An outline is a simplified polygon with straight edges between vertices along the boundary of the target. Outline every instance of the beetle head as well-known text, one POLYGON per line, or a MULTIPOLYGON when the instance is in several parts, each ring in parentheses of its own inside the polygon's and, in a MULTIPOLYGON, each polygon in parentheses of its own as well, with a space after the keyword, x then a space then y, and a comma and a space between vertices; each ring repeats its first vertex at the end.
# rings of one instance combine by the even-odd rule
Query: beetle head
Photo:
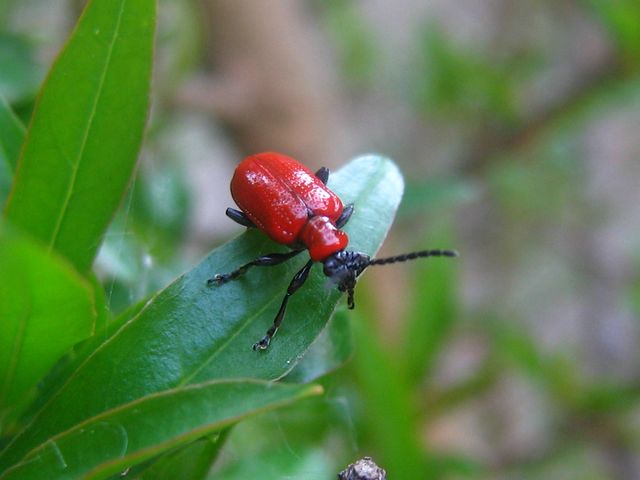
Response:
POLYGON ((366 254, 360 252, 346 251, 342 250, 331 255, 323 261, 324 268, 323 269, 324 274, 328 277, 336 284, 339 291, 348 293, 348 302, 349 308, 353 308, 353 290, 356 284, 357 278, 370 263, 370 257, 366 254))

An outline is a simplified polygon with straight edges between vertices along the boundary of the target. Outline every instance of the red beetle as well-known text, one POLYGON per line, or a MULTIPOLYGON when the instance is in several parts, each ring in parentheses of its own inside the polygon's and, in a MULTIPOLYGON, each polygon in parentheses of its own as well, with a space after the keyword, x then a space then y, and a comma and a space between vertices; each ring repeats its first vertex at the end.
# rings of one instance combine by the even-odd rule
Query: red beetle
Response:
POLYGON ((238 165, 231 182, 231 195, 241 210, 230 208, 226 209, 226 215, 243 226, 260 229, 276 242, 289 246, 292 250, 286 253, 273 253, 262 256, 226 274, 218 274, 206 281, 208 285, 220 285, 236 278, 254 266, 270 266, 280 264, 307 249, 311 258, 292 279, 273 324, 262 339, 253 345, 253 349, 265 350, 282 322, 289 298, 304 284, 314 262, 322 262, 324 274, 337 284, 338 291, 348 293, 348 307, 354 309, 353 292, 357 278, 368 266, 395 263, 422 257, 438 256, 455 257, 458 253, 448 250, 424 250, 386 258, 372 259, 365 253, 344 250, 348 244, 348 235, 340 229, 348 222, 355 208, 351 204, 344 207, 339 197, 326 186, 330 171, 324 166, 314 174, 306 167, 292 158, 278 153, 267 152, 248 156, 238 165))

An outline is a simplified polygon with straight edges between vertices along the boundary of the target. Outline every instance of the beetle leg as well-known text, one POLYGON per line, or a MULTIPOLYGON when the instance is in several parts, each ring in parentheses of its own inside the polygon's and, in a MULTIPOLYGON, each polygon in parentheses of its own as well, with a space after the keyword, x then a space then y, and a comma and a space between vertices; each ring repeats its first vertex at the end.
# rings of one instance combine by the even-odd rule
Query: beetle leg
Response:
POLYGON ((313 260, 309 260, 300 271, 299 270, 293 278, 282 301, 280 308, 274 320, 273 325, 269 328, 264 337, 253 345, 253 350, 265 350, 269 345, 271 340, 277 331, 281 324, 284 316, 289 298, 302 286, 307 279, 311 268, 313 265, 313 260))
POLYGON ((315 174, 315 175, 325 186, 328 180, 330 171, 327 167, 321 167, 315 174))
POLYGON ((207 285, 220 285, 234 279, 243 274, 250 268, 254 266, 272 266, 277 265, 286 261, 302 252, 304 250, 295 250, 285 253, 273 253, 265 255, 243 265, 234 271, 224 274, 217 274, 207 280, 207 285))
POLYGON ((355 308, 354 295, 354 290, 353 288, 349 288, 347 292, 348 296, 348 307, 349 309, 353 309, 355 308))
POLYGON ((340 216, 336 221, 336 227, 340 229, 341 228, 347 223, 353 213, 354 209, 354 205, 352 204, 348 204, 343 210, 343 211, 340 216))
POLYGON ((237 223, 243 226, 250 228, 255 228, 256 226, 242 211, 235 209, 231 208, 227 208, 225 214, 231 219, 237 223))

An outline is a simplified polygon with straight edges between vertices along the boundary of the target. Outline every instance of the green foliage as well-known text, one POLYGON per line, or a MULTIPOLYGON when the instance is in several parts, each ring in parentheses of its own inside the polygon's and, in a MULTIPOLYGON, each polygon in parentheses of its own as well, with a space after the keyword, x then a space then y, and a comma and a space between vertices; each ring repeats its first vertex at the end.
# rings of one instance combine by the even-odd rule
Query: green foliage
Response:
POLYGON ((53 66, 39 95, 5 213, 9 220, 66 257, 83 273, 90 268, 101 238, 119 203, 132 173, 140 146, 148 110, 155 18, 154 0, 135 2, 122 0, 118 2, 92 2, 85 11, 69 41, 53 66))
POLYGON ((35 59, 35 52, 32 43, 22 36, 4 31, 0 31, 0 96, 6 99, 11 103, 22 103, 31 99, 35 93, 42 78, 42 72, 35 59))
MULTIPOLYGON (((322 329, 340 296, 334 289, 326 291, 322 273, 316 270, 290 307, 288 317, 300 320, 294 325, 285 323, 269 350, 261 354, 251 352, 250 345, 261 336, 270 324, 289 279, 300 262, 271 269, 258 269, 242 281, 232 282, 216 288, 206 287, 206 281, 214 272, 227 271, 277 247, 259 231, 251 231, 218 249, 195 268, 155 295, 140 309, 125 313, 115 320, 112 334, 105 338, 95 336, 85 356, 79 356, 67 372, 68 380, 58 379, 60 387, 0 459, 12 464, 37 444, 61 431, 67 430, 108 409, 114 408, 130 400, 183 385, 225 378, 258 378, 269 380, 280 378, 290 370, 322 329), (81 397, 83 403, 69 409, 81 397)), ((333 189, 362 207, 350 222, 350 232, 372 229, 367 237, 353 235, 354 241, 362 250, 372 253, 379 245, 398 205, 402 182, 393 164, 381 158, 365 157, 350 164, 334 176, 333 189)))
POLYGON ((530 334, 516 330, 505 322, 497 322, 494 328, 495 351, 504 357, 504 366, 512 365, 523 375, 527 376, 540 388, 556 398, 560 403, 565 404, 574 401, 576 395, 579 391, 577 380, 577 373, 572 368, 567 359, 560 355, 555 356, 542 353, 530 334))
POLYGON ((399 213, 399 217, 418 218, 432 212, 437 212, 446 209, 450 210, 455 206, 469 202, 477 198, 477 188, 470 182, 452 178, 437 177, 425 178, 418 177, 410 179, 407 183, 405 195, 399 213))
MULTIPOLYGON (((354 320, 357 340, 357 353, 354 358, 354 371, 365 406, 363 415, 368 419, 363 426, 379 454, 376 458, 398 479, 425 478, 439 478, 472 468, 469 460, 462 457, 455 458, 426 451, 420 439, 425 413, 430 414, 431 410, 417 402, 419 391, 432 384, 432 378, 439 355, 446 347, 452 330, 458 320, 455 304, 455 268, 450 260, 434 259, 414 265, 415 274, 412 279, 412 291, 408 293, 410 309, 406 319, 399 324, 403 329, 400 344, 395 346, 378 338, 370 324, 365 324, 364 317, 375 318, 370 300, 366 298, 358 306, 358 311, 354 320)), ((438 243, 431 240, 429 244, 451 244, 448 235, 442 235, 438 243)))
MULTIPOLYGON (((155 27, 155 2, 122 0, 110 3, 90 2, 42 88, 24 143, 0 235, 0 310, 3 320, 0 352, 2 419, 0 426, 0 478, 104 478, 138 465, 134 471, 160 478, 186 472, 203 477, 223 442, 222 432, 243 418, 321 392, 318 386, 273 383, 293 369, 327 322, 340 295, 325 288, 323 275, 316 268, 305 289, 292 304, 285 325, 267 352, 252 352, 250 345, 265 332, 292 273, 304 259, 272 270, 259 268, 245 279, 216 288, 207 287, 206 281, 214 272, 230 270, 261 253, 281 249, 258 231, 249 232, 214 252, 195 268, 146 301, 130 307, 110 322, 104 293, 89 268, 111 216, 124 192, 135 163, 147 114, 152 44, 155 27)), ((381 244, 399 203, 403 185, 396 167, 388 160, 372 156, 356 160, 330 178, 331 187, 347 201, 361 205, 348 226, 355 247, 372 254, 381 244)), ((338 367, 351 354, 343 316, 311 350, 312 354, 288 380, 306 382, 338 367)), ((133 217, 160 222, 167 231, 181 229, 180 215, 157 209, 157 195, 142 182, 133 217)), ((7 104, 2 107, 14 130, 3 132, 2 142, 14 161, 21 131, 7 104)))
MULTIPOLYGON (((411 310, 407 319, 404 323, 405 331, 401 361, 403 365, 403 370, 411 383, 415 384, 431 377, 436 368, 436 362, 439 355, 445 347, 458 319, 456 308, 456 279, 454 262, 440 261, 424 263, 416 267, 417 273, 412 280, 416 287, 413 292, 414 300, 411 304, 411 310)), ((428 242, 434 245, 449 245, 453 244, 449 236, 444 236, 442 240, 428 242)))
POLYGON ((268 451, 250 458, 246 458, 244 462, 238 462, 224 468, 207 477, 211 479, 240 480, 255 478, 275 479, 286 478, 298 479, 311 478, 334 478, 336 471, 328 466, 326 454, 318 449, 297 449, 294 455, 289 451, 271 449, 268 451))
POLYGON ((514 158, 506 156, 490 168, 487 177, 487 182, 491 187, 496 200, 512 221, 548 220, 561 213, 564 207, 577 196, 585 168, 576 158, 580 147, 575 139, 570 143, 558 138, 527 154, 518 155, 518 161, 514 158), (529 162, 536 162, 536 168, 532 169, 529 162))
POLYGON ((433 472, 419 443, 419 435, 417 417, 418 411, 412 397, 412 389, 396 356, 387 351, 386 347, 378 340, 370 326, 364 324, 360 309, 354 322, 358 339, 359 354, 355 356, 354 367, 363 398, 367 399, 365 406, 366 415, 372 420, 368 422, 369 433, 375 440, 376 446, 380 453, 379 460, 397 479, 432 478, 433 472))
POLYGON ((215 434, 201 438, 175 451, 162 456, 149 467, 143 463, 133 468, 130 473, 133 477, 138 473, 134 470, 141 470, 141 478, 152 480, 170 480, 178 478, 197 480, 206 478, 209 470, 225 441, 230 427, 215 434))
POLYGON ((4 158, 10 168, 11 172, 15 171, 20 151, 20 148, 24 140, 25 128, 21 121, 17 117, 7 102, 1 94, 0 96, 0 159, 4 158))
POLYGON ((3 96, 0 93, 0 203, 4 202, 8 193, 19 156, 21 146, 23 143, 25 132, 25 128, 3 96))
POLYGON ((183 213, 189 211, 189 195, 184 173, 176 164, 154 162, 154 168, 146 170, 136 177, 136 181, 132 189, 132 208, 129 213, 132 218, 132 226, 138 230, 137 234, 146 244, 150 246, 155 256, 170 257, 182 240, 187 229, 188 216, 183 213))
POLYGON ((345 363, 352 356, 353 342, 349 317, 344 309, 338 309, 329 321, 327 325, 305 354, 302 359, 285 378, 286 382, 304 383, 312 381, 337 369, 345 363))
POLYGON ((99 273, 108 292, 109 308, 117 314, 133 303, 145 298, 168 283, 189 267, 175 252, 182 244, 188 224, 189 217, 187 213, 190 206, 187 183, 177 166, 154 157, 153 168, 140 168, 128 194, 106 233, 94 266, 99 273))
POLYGON ((625 67, 630 70, 637 72, 640 68, 640 4, 635 0, 584 0, 590 7, 600 20, 604 27, 610 35, 619 50, 620 57, 625 67))
POLYGON ((220 456, 218 464, 212 471, 209 478, 229 480, 252 478, 259 472, 260 477, 278 479, 289 474, 294 478, 331 478, 353 458, 353 428, 349 392, 345 391, 343 384, 351 379, 345 376, 345 368, 321 380, 325 394, 264 415, 254 417, 234 427, 220 456))
MULTIPOLYGON (((277 379, 289 371, 321 330, 339 297, 338 292, 325 290, 321 273, 317 270, 289 310, 289 317, 305 321, 285 325, 268 351, 261 354, 251 352, 250 343, 262 335, 273 318, 273 310, 297 265, 255 271, 245 279, 213 289, 206 287, 206 280, 214 272, 227 270, 276 247, 259 232, 251 231, 219 249, 193 270, 156 295, 140 308, 127 311, 114 321, 108 337, 98 336, 85 344, 79 354, 52 382, 56 387, 49 387, 48 396, 42 399, 34 420, 17 436, 0 456, 0 463, 14 465, 34 448, 63 431, 72 431, 126 405, 134 399, 153 398, 154 392, 170 392, 184 385, 204 382, 217 378, 251 378, 277 379)), ((350 222, 349 229, 356 245, 371 254, 381 242, 399 201, 402 184, 394 165, 384 159, 365 157, 350 164, 332 177, 332 187, 345 198, 363 206, 350 222), (369 234, 366 238, 356 233, 366 228, 369 234)), ((117 420, 127 430, 127 417, 117 420)), ((117 468, 124 468, 125 463, 117 462, 117 468)), ((346 354, 339 348, 341 359, 346 354)), ((71 457, 65 453, 68 463, 71 457)))
POLYGON ((275 385, 267 382, 235 381, 210 381, 181 388, 168 390, 136 399, 104 411, 41 442, 33 444, 21 459, 4 472, 2 479, 37 479, 46 474, 46 478, 76 478, 81 475, 85 478, 105 478, 123 471, 132 464, 143 461, 158 453, 195 440, 252 414, 286 404, 303 397, 320 393, 319 387, 299 385, 275 385))
MULTIPOLYGON (((140 145, 146 116, 156 4, 123 0, 115 3, 91 2, 47 78, 33 114, 5 213, 7 224, 0 238, 0 266, 3 272, 0 308, 4 320, 0 364, 4 379, 1 392, 3 415, 0 478, 71 478, 104 478, 137 465, 135 471, 158 478, 186 472, 203 477, 224 440, 218 433, 247 416, 321 392, 317 386, 272 383, 291 371, 325 325, 341 295, 324 287, 324 277, 317 269, 288 312, 290 318, 267 352, 252 352, 250 345, 265 332, 292 273, 305 259, 272 270, 259 268, 245 279, 212 289, 205 282, 215 272, 229 270, 262 253, 285 248, 268 241, 262 233, 253 230, 226 244, 149 300, 127 308, 108 324, 107 299, 89 269, 104 231, 128 183, 140 145), (64 353, 62 360, 42 379, 64 353)), ((380 246, 399 203, 403 184, 395 165, 380 157, 362 157, 332 176, 330 186, 347 201, 361 205, 348 227, 355 247, 372 254, 380 246)), ((344 318, 335 322, 288 381, 307 382, 340 365, 351 353, 344 318)), ((176 232, 182 228, 180 215, 158 209, 157 194, 141 182, 132 217, 142 234, 156 222, 165 230, 176 232)), ((3 145, 15 146, 19 136, 3 135, 3 145)))
POLYGON ((340 0, 327 3, 323 2, 321 6, 324 10, 324 18, 327 24, 328 28, 334 39, 343 71, 348 81, 355 86, 361 86, 369 83, 374 72, 377 62, 378 51, 375 44, 375 35, 368 26, 352 0, 340 0))
MULTIPOLYGON (((457 259, 412 263, 402 298, 407 316, 394 319, 397 334, 382 338, 376 330, 378 299, 365 275, 357 291, 356 317, 338 305, 339 298, 316 266, 308 283, 293 299, 283 326, 267 352, 252 352, 251 346, 269 326, 292 274, 306 261, 303 257, 272 269, 253 269, 246 277, 219 287, 207 287, 205 279, 263 254, 284 249, 252 230, 210 253, 194 268, 176 253, 183 245, 191 198, 178 158, 168 162, 152 144, 164 129, 151 129, 147 163, 132 175, 145 128, 156 14, 152 0, 92 1, 45 80, 25 139, 24 124, 42 76, 31 39, 15 33, 0 33, 0 119, 0 201, 13 189, 0 232, 0 478, 117 478, 122 471, 132 478, 329 478, 358 456, 371 455, 395 478, 609 478, 597 456, 603 451, 630 458, 639 438, 636 430, 640 391, 635 380, 587 378, 575 345, 543 346, 525 322, 528 313, 504 304, 501 293, 481 311, 460 309, 457 284, 478 265, 467 250, 457 259), (522 415, 550 423, 543 446, 515 457, 491 450, 491 460, 466 449, 442 449, 432 435, 461 409, 474 408, 506 380, 515 378, 541 397, 551 416, 528 410, 522 415), (479 360, 448 379, 449 350, 460 335, 473 340, 479 360)), ((452 227, 432 216, 452 217, 454 208, 485 198, 483 215, 497 214, 500 228, 489 238, 461 238, 467 246, 490 240, 505 276, 516 259, 535 260, 549 222, 589 229, 576 205, 585 201, 584 125, 611 112, 611 106, 636 105, 640 90, 637 76, 640 15, 636 0, 584 2, 613 40, 615 60, 624 68, 557 108, 531 120, 519 105, 523 77, 530 72, 533 55, 503 52, 495 59, 477 46, 457 44, 433 22, 415 38, 416 57, 402 80, 414 79, 408 93, 418 114, 435 118, 445 129, 479 125, 497 140, 473 175, 410 179, 401 213, 414 247, 461 247, 452 227)), ((385 236, 401 197, 402 181, 394 165, 382 157, 359 158, 331 176, 330 187, 357 209, 347 227, 353 249, 374 253, 385 236)), ((365 88, 383 59, 376 33, 354 1, 346 0, 318 5, 350 88, 365 88)), ((171 89, 194 54, 191 18, 181 25, 192 37, 178 35, 183 56, 165 63, 154 92, 171 89)), ((640 290, 637 280, 620 292, 633 314, 640 312, 640 290)), ((497 413, 483 403, 482 421, 495 422, 497 413)), ((566 278, 555 278, 547 291, 566 287, 566 278)), ((568 260, 543 245, 552 262, 568 260)), ((159 38, 169 50, 174 39, 165 31, 159 38)), ((534 290, 533 309, 547 299, 534 290)), ((578 271, 569 273, 570 282, 585 280, 578 271)))
POLYGON ((515 58, 499 63, 470 50, 456 45, 437 26, 429 24, 425 28, 415 63, 417 68, 415 78, 416 106, 427 115, 435 113, 456 118, 467 116, 474 118, 490 117, 491 122, 509 125, 515 122, 519 115, 515 103, 515 82, 528 68, 529 63, 527 59, 515 58))
POLYGON ((10 228, 0 224, 0 315, 2 321, 2 334, 0 338, 0 376, 3 380, 0 389, 0 420, 9 414, 12 406, 19 408, 30 391, 55 362, 75 344, 91 335, 95 332, 96 315, 91 286, 63 259, 49 254, 45 248, 10 228))

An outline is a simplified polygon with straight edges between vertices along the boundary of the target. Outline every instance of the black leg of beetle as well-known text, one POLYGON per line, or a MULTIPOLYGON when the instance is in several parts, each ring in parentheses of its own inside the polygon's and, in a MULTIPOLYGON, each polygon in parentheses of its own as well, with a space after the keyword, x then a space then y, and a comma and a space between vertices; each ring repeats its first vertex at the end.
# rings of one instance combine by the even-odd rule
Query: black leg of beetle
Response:
POLYGON ((330 171, 327 167, 321 167, 315 174, 315 175, 325 186, 328 180, 330 171))
POLYGON ((243 226, 250 228, 255 228, 256 226, 242 211, 235 209, 231 208, 227 208, 225 214, 231 219, 235 222, 243 226))
POLYGON ((231 272, 224 274, 217 274, 207 280, 207 285, 211 286, 214 284, 219 285, 234 279, 243 274, 250 268, 254 266, 272 266, 277 265, 286 261, 302 252, 304 250, 295 250, 285 253, 274 253, 262 256, 246 264, 231 272))
POLYGON ((354 295, 354 290, 353 288, 349 288, 347 292, 347 298, 348 308, 352 310, 353 309, 355 308, 354 295))
POLYGON ((457 251, 433 249, 435 250, 425 250, 389 257, 377 259, 373 259, 369 261, 368 265, 381 265, 411 260, 424 257, 458 257, 457 251))
POLYGON ((340 229, 341 228, 347 223, 353 213, 354 209, 354 208, 353 204, 348 204, 343 210, 343 211, 340 216, 337 220, 336 223, 336 227, 340 229))
POLYGON ((313 260, 309 260, 301 270, 296 273, 291 282, 283 299, 279 310, 275 318, 272 326, 268 330, 263 338, 252 346, 254 350, 265 350, 269 345, 271 340, 282 323, 289 299, 304 283, 307 280, 310 270, 313 265, 313 260))

